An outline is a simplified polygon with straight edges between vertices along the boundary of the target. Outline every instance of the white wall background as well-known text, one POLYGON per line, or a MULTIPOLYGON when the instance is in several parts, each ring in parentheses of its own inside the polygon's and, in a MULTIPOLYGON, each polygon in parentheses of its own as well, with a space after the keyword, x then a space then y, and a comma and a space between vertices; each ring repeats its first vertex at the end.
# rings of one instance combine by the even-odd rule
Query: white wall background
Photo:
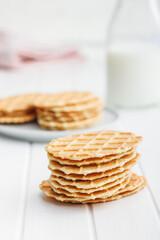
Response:
POLYGON ((77 90, 89 90, 94 92, 104 98, 105 96, 105 82, 106 78, 105 57, 104 47, 110 18, 112 14, 116 0, 0 0, 0 30, 3 29, 8 30, 29 36, 54 45, 62 44, 77 45, 82 49, 89 50, 90 61, 87 61, 79 65, 77 64, 51 64, 51 66, 34 66, 33 69, 23 68, 16 71, 4 71, 0 70, 0 80, 3 80, 6 87, 6 80, 8 88, 7 91, 0 91, 0 97, 17 94, 18 93, 34 91, 44 91, 51 92, 76 89, 77 90), (93 46, 98 46, 98 48, 90 48, 93 46))
POLYGON ((109 20, 111 16, 116 0, 11 0, 0 0, 0 29, 7 29, 26 34, 34 36, 56 44, 65 42, 70 44, 75 43, 85 43, 96 42, 100 43, 105 41, 109 20))
POLYGON ((0 0, 0 29, 10 30, 16 32, 39 39, 43 42, 47 42, 53 45, 61 44, 78 45, 83 50, 87 49, 90 60, 78 65, 78 64, 63 65, 57 64, 53 64, 50 66, 34 66, 32 70, 26 68, 11 72, 4 71, 0 70, 0 80, 2 79, 4 83, 8 81, 8 91, 0 91, 0 97, 10 94, 15 94, 27 91, 49 91, 51 92, 65 90, 63 89, 69 90, 73 89, 80 90, 89 90, 94 92, 104 98, 106 94, 106 83, 107 79, 106 74, 106 65, 105 61, 106 57, 106 53, 104 48, 110 19, 117 0, 0 0), (15 88, 16 82, 19 88, 15 88), (65 79, 66 85, 62 84, 65 79), (43 81, 43 85, 39 83, 43 81), (91 47, 96 46, 96 48, 91 47))

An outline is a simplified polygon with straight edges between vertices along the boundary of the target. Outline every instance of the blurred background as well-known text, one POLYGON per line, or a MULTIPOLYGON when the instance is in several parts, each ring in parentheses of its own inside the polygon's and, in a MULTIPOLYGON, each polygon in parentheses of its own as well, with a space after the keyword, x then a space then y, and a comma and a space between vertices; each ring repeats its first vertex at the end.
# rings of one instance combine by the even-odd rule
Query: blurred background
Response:
MULTIPOLYGON (((160 53, 158 45, 158 53, 154 50, 155 55, 151 57, 152 51, 154 48, 156 38, 156 45, 160 43, 159 18, 159 0, 111 0, 83 0, 79 1, 75 0, 48 0, 44 1, 32 0, 0 0, 0 78, 1 88, 0 97, 19 93, 36 91, 51 92, 70 90, 87 90, 92 91, 104 99, 106 99, 107 91, 107 79, 113 84, 108 83, 110 95, 111 103, 116 106, 120 99, 114 100, 120 85, 124 89, 123 96, 132 89, 138 89, 139 79, 145 79, 147 74, 145 75, 137 71, 137 65, 124 77, 123 73, 116 67, 116 60, 119 66, 121 62, 124 62, 120 69, 129 69, 128 61, 133 62, 131 58, 129 60, 122 54, 127 51, 130 55, 130 50, 135 49, 138 58, 143 55, 140 62, 143 62, 147 52, 147 59, 152 59, 152 62, 156 63, 150 71, 151 76, 154 70, 156 77, 159 73, 157 67, 159 68, 160 53), (121 51, 119 60, 116 56, 113 64, 109 65, 110 69, 110 76, 107 75, 107 56, 108 46, 116 40, 121 41, 122 38, 134 44, 134 48, 130 45, 128 48, 123 48, 123 53, 121 51), (34 64, 19 64, 19 56, 23 51, 23 61, 33 57, 33 48, 35 51, 35 46, 42 46, 38 44, 44 45, 38 49, 50 51, 56 53, 58 57, 52 61, 45 61, 44 56, 36 57, 44 60, 37 64, 37 58, 34 64), (26 57, 26 49, 29 50, 23 42, 32 42, 32 49, 26 57), (137 74, 130 81, 124 80, 131 76, 132 72, 137 74), (120 80, 115 79, 114 70, 120 76, 120 80), (63 54, 66 50, 69 51, 69 57, 64 57, 63 54), (149 44, 144 49, 139 45, 143 43, 149 44), (7 66, 2 62, 6 56, 7 61, 7 66), (23 43, 21 48, 19 42, 18 37, 23 43), (138 38, 138 45, 135 46, 138 38), (134 86, 135 78, 137 80, 134 86)), ((151 101, 156 90, 159 86, 156 78, 153 88, 151 91, 150 97, 147 91, 144 93, 144 99, 137 95, 137 101, 132 101, 129 107, 138 106, 137 102, 142 100, 142 106, 154 104, 158 102, 157 98, 151 101), (146 94, 150 98, 146 102, 146 94)), ((141 66, 141 70, 147 69, 150 64, 148 60, 145 65, 141 66)), ((125 102, 129 99, 127 94, 120 105, 125 106, 125 102)), ((143 81, 138 95, 143 95, 141 94, 144 82, 143 81)), ((134 64, 138 61, 134 59, 134 64)), ((150 79, 145 80, 149 83, 150 79)))
POLYGON ((44 1, 32 0, 15 0, 11 1, 5 0, 1 0, 0 15, 0 26, 2 29, 6 29, 34 36, 34 37, 43 39, 45 41, 50 42, 54 44, 64 43, 71 44, 104 44, 105 42, 106 35, 109 22, 116 0, 109 1, 111 0, 80 0, 82 1, 74 0, 48 0, 44 1))
POLYGON ((105 98, 105 77, 106 73, 105 64, 106 53, 105 55, 106 40, 109 23, 116 1, 104 0, 86 0, 76 1, 70 0, 66 1, 62 0, 47 0, 43 1, 31 0, 24 1, 16 0, 14 1, 0 0, 0 30, 4 30, 8 32, 12 32, 17 35, 22 35, 34 39, 52 47, 65 46, 78 49, 85 59, 84 61, 75 60, 59 61, 55 61, 52 63, 45 63, 19 68, 16 70, 7 71, 3 69, 0 69, 0 78, 1 86, 0 97, 12 94, 31 91, 41 91, 52 92, 76 89, 77 90, 89 90, 94 92, 104 98, 105 98))

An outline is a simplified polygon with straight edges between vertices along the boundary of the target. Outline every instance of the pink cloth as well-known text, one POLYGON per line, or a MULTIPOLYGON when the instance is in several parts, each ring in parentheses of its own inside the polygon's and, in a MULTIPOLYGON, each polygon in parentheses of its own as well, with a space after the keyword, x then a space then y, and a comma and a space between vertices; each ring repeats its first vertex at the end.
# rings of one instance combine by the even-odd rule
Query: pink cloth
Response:
POLYGON ((37 44, 22 37, 17 36, 11 33, 6 32, 4 31, 0 31, 0 68, 3 69, 13 69, 18 68, 28 63, 36 62, 49 61, 55 60, 76 59, 83 59, 83 57, 76 49, 60 48, 51 49, 45 47, 40 44, 37 44))

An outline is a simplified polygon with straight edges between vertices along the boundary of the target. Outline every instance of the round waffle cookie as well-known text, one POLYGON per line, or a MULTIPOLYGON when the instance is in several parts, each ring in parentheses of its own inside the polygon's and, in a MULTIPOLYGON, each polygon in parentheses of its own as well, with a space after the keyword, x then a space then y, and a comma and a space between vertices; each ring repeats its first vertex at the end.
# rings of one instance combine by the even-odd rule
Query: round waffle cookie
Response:
POLYGON ((51 170, 60 170, 66 174, 73 174, 71 173, 78 174, 85 174, 98 173, 106 171, 117 167, 122 167, 124 164, 133 159, 135 159, 136 162, 139 157, 139 154, 137 154, 134 152, 130 154, 118 159, 112 160, 111 161, 98 164, 94 164, 79 166, 81 167, 70 165, 64 165, 60 164, 57 162, 51 161, 49 162, 49 166, 51 170))
POLYGON ((34 120, 36 117, 34 102, 39 95, 40 94, 28 94, 20 95, 2 99, 0 101, 0 123, 22 123, 34 120))
POLYGON ((63 171, 59 170, 53 170, 49 167, 53 175, 60 177, 62 177, 69 180, 92 180, 96 178, 104 177, 108 177, 119 173, 125 171, 127 169, 131 169, 136 163, 139 158, 139 157, 136 156, 136 157, 132 159, 123 165, 124 166, 118 167, 112 168, 112 169, 101 172, 92 173, 86 174, 73 174, 75 173, 69 174, 65 174, 63 171))
MULTIPOLYGON (((95 97, 95 99, 91 100, 90 101, 77 104, 71 104, 71 105, 66 103, 66 105, 64 106, 53 106, 46 108, 45 105, 40 107, 41 110, 53 112, 55 113, 56 112, 60 113, 64 112, 68 113, 70 112, 74 112, 81 113, 83 111, 90 111, 90 109, 94 109, 92 108, 98 109, 102 108, 104 104, 103 103, 98 97, 95 97)), ((37 109, 39 109, 39 106, 38 108, 36 104, 37 109)))
POLYGON ((90 133, 78 134, 52 141, 46 148, 49 160, 49 168, 51 172, 49 180, 41 183, 40 187, 47 196, 51 196, 58 200, 62 201, 78 203, 101 202, 117 199, 137 191, 144 187, 144 178, 133 174, 131 169, 141 156, 136 151, 137 144, 142 141, 142 138, 132 133, 128 133, 117 131, 103 131, 90 133))
POLYGON ((1 117, 0 115, 0 123, 6 124, 15 123, 13 124, 28 122, 33 121, 36 117, 34 112, 33 114, 29 114, 25 115, 25 114, 21 116, 14 116, 16 117, 12 116, 13 117, 7 116, 8 115, 1 117))
POLYGON ((131 149, 135 147, 142 141, 142 137, 136 136, 135 134, 127 132, 113 131, 108 131, 104 130, 104 131, 93 132, 87 133, 77 134, 69 136, 70 137, 61 138, 51 141, 49 145, 47 146, 46 147, 46 151, 56 157, 60 157, 62 159, 76 160, 80 160, 92 158, 102 158, 102 157, 114 154, 120 154, 123 152, 129 151, 131 149))
POLYGON ((125 178, 121 178, 113 182, 109 183, 104 186, 104 188, 98 189, 96 188, 91 191, 82 192, 78 191, 71 192, 71 191, 59 187, 58 185, 57 187, 53 186, 52 182, 51 181, 51 185, 54 191, 59 194, 65 194, 66 196, 73 197, 79 197, 84 200, 90 199, 94 199, 102 197, 106 197, 104 198, 111 196, 115 193, 120 189, 125 187, 129 181, 130 180, 130 176, 129 176, 125 178))
POLYGON ((96 124, 101 118, 102 114, 100 113, 95 116, 91 118, 90 118, 80 121, 63 122, 59 121, 47 121, 43 119, 39 118, 38 117, 38 122, 41 127, 48 130, 63 130, 74 129, 78 129, 92 126, 96 124))
POLYGON ((111 161, 112 160, 118 159, 125 156, 130 154, 134 152, 136 152, 136 148, 133 148, 125 152, 123 152, 120 154, 114 154, 102 157, 103 158, 90 158, 82 160, 75 161, 77 160, 64 159, 57 157, 54 156, 50 153, 49 152, 47 153, 48 157, 49 160, 60 163, 62 165, 73 165, 80 166, 92 164, 98 164, 111 161))
POLYGON ((71 92, 65 92, 54 94, 42 94, 36 99, 35 104, 37 108, 40 108, 51 109, 54 107, 56 107, 62 109, 63 109, 64 106, 64 112, 66 106, 77 106, 80 104, 81 104, 94 101, 98 99, 99 100, 93 93, 89 92, 69 91, 71 92))
POLYGON ((79 121, 93 117, 99 113, 101 112, 101 107, 99 108, 89 109, 89 110, 78 112, 58 112, 48 111, 44 109, 37 109, 37 113, 39 117, 40 118, 45 120, 48 121, 55 120, 53 121, 66 122, 79 121))
POLYGON ((129 174, 130 172, 130 170, 126 170, 124 171, 119 173, 108 177, 104 177, 98 178, 91 180, 70 180, 60 177, 54 176, 56 175, 51 175, 50 178, 51 181, 56 181, 60 184, 64 186, 67 188, 66 186, 74 186, 79 189, 83 189, 98 188, 104 185, 114 181, 120 178, 122 178, 129 174))
POLYGON ((139 176, 133 173, 128 184, 126 184, 126 186, 121 189, 121 191, 119 190, 109 197, 91 199, 85 200, 79 197, 71 197, 64 194, 60 194, 54 191, 49 180, 43 181, 40 185, 40 189, 44 192, 47 197, 50 197, 62 202, 82 203, 84 204, 87 203, 97 203, 110 201, 117 200, 123 197, 128 196, 137 192, 143 188, 147 185, 147 182, 144 176, 139 176))
POLYGON ((63 130, 78 129, 92 126, 96 124, 101 118, 102 114, 103 102, 96 96, 92 93, 86 92, 79 92, 73 91, 71 92, 67 92, 55 94, 43 94, 37 98, 35 103, 37 115, 38 123, 41 128, 49 130, 63 130))

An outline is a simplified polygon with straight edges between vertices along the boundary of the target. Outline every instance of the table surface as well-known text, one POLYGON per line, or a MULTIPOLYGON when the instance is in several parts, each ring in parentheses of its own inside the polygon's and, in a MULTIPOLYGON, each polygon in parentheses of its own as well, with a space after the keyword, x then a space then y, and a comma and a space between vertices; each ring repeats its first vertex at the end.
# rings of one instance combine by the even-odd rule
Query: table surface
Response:
MULTIPOLYGON (((120 200, 106 203, 86 205, 63 204, 53 200, 46 200, 39 189, 39 185, 41 181, 48 178, 49 172, 47 167, 48 163, 47 157, 44 147, 47 143, 37 143, 21 141, 0 136, 0 187, 1 191, 0 202, 0 239, 29 240, 41 239, 69 240, 73 239, 80 240, 103 240, 110 239, 114 240, 121 239, 126 240, 130 239, 137 240, 160 240, 160 186, 159 188, 160 177, 160 110, 158 106, 153 108, 134 110, 119 110, 119 120, 106 128, 111 128, 134 132, 144 137, 144 141, 139 148, 142 157, 135 168, 135 171, 146 176, 148 182, 148 186, 137 194, 124 198, 120 200)), ((10 72, 4 71, 0 71, 0 97, 22 92, 37 91, 54 92, 74 89, 79 90, 89 90, 94 92, 104 99, 105 97, 106 83, 105 62, 103 57, 92 58, 80 63, 69 61, 65 63, 54 63, 47 66, 46 64, 37 65, 10 72)))

